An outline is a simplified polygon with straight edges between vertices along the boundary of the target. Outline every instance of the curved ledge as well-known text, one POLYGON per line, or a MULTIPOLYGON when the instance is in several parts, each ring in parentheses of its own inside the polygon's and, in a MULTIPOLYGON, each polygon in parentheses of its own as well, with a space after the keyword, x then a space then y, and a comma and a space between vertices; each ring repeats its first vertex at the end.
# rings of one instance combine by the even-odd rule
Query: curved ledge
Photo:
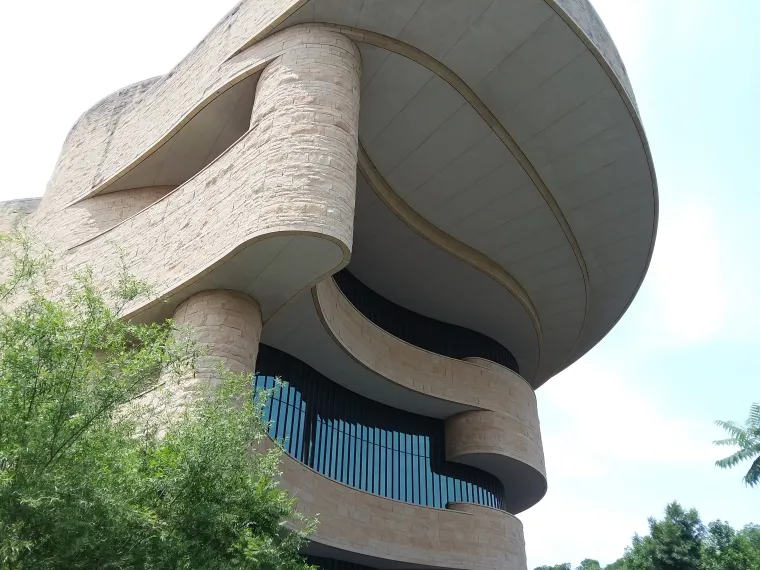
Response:
MULTIPOLYGON (((590 307, 590 279, 587 265, 581 248, 559 204, 530 160, 519 145, 488 107, 465 81, 441 62, 424 52, 410 45, 393 38, 369 31, 342 26, 336 28, 353 40, 385 49, 408 58, 425 67, 451 85, 475 110, 498 137, 520 165, 548 206, 565 236, 574 254, 584 282, 585 294, 584 320, 572 350, 571 355, 582 338, 590 307)), ((539 341, 542 337, 541 328, 536 311, 526 292, 523 297, 516 294, 523 288, 506 271, 482 254, 480 256, 501 269, 501 273, 492 272, 502 278, 508 278, 503 283, 506 288, 515 294, 526 309, 534 322, 539 341)), ((432 243, 447 243, 437 235, 438 240, 432 243)), ((492 270, 482 259, 479 264, 492 270)), ((423 227, 419 220, 412 217, 412 221, 423 227)), ((419 232, 416 225, 410 222, 410 226, 419 232)), ((393 209, 393 204, 386 202, 389 208, 393 209)), ((368 179, 371 186, 375 188, 375 184, 368 179)), ((459 258, 471 264, 469 259, 459 258)), ((382 194, 378 192, 379 197, 383 198, 382 194)), ((481 269, 479 265, 472 266, 481 269)), ((425 219, 417 214, 420 219, 425 219)))
POLYGON ((547 491, 543 453, 540 436, 536 428, 506 413, 486 410, 459 413, 446 419, 445 426, 446 456, 447 460, 479 468, 498 477, 504 485, 504 501, 510 512, 517 514, 538 503, 547 491))
POLYGON ((368 565, 391 562, 416 565, 426 568, 485 570, 526 569, 522 523, 513 516, 500 510, 463 503, 451 503, 445 510, 407 504, 370 494, 336 482, 312 470, 283 453, 281 466, 283 484, 294 493, 299 511, 309 516, 318 516, 320 523, 308 551, 319 556, 321 548, 330 549, 330 556, 368 565))
POLYGON ((55 231, 58 238, 58 245, 67 249, 72 249, 82 245, 105 234, 122 223, 138 214, 171 193, 176 187, 172 186, 151 186, 120 191, 96 196, 82 201, 65 210, 58 215, 55 231))
MULTIPOLYGON (((623 100, 639 135, 646 158, 652 183, 654 198, 654 221, 648 257, 640 279, 629 301, 623 308, 616 320, 609 326, 610 331, 627 311, 641 287, 651 264, 658 228, 659 212, 658 183, 651 151, 630 80, 619 53, 606 27, 591 4, 588 0, 544 0, 568 25, 587 47, 605 71, 623 100)), ((562 368, 574 361, 572 352, 562 364, 562 368)), ((582 339, 582 333, 578 338, 575 349, 582 339)))
POLYGON ((408 58, 425 67, 450 84, 469 103, 500 139, 517 161, 534 184, 551 210, 573 250, 588 288, 588 272, 584 258, 579 245, 562 211, 553 195, 531 162, 518 144, 502 124, 469 85, 450 69, 438 60, 413 46, 396 39, 373 32, 342 26, 335 26, 345 35, 355 41, 379 47, 408 58))
POLYGON ((512 353, 507 347, 488 336, 468 328, 443 321, 415 312, 384 297, 369 287, 360 280, 347 268, 332 276, 335 283, 354 308, 380 328, 392 335, 423 350, 454 359, 465 359, 469 356, 475 356, 495 362, 519 375, 521 370, 517 361, 512 353))
MULTIPOLYGON (((107 244, 118 244, 135 276, 149 281, 160 275, 163 281, 155 284, 158 295, 145 304, 127 307, 128 316, 154 309, 166 312, 196 291, 208 288, 235 288, 259 300, 265 320, 292 297, 348 262, 352 245, 356 175, 360 63, 358 50, 351 41, 332 31, 303 26, 273 37, 266 49, 280 54, 264 69, 259 80, 249 131, 210 165, 174 191, 117 226, 69 252, 62 262, 73 268, 88 264, 107 277, 118 268, 118 252, 107 244), (309 93, 315 90, 326 97, 293 97, 293 92, 309 93), (279 174, 275 176, 268 171, 272 162, 278 161, 279 174), (312 60, 326 61, 316 70, 307 67, 312 60), (161 302, 171 296, 171 305, 161 302), (329 44, 331 52, 320 49, 329 44), (299 80, 291 80, 295 70, 299 80)), ((250 57, 238 64, 249 70, 250 57)))
POLYGON ((33 214, 38 207, 40 202, 40 198, 31 198, 27 199, 23 199, 4 201, 0 202, 0 233, 10 231, 19 222, 25 218, 33 214))
POLYGON ((359 171, 375 193, 392 212, 424 239, 434 245, 493 279, 518 299, 533 323, 539 345, 539 360, 542 335, 540 322, 537 311, 526 290, 501 266, 480 252, 468 246, 441 230, 422 216, 402 199, 390 186, 374 165, 363 147, 359 145, 358 163, 359 171))
POLYGON ((546 492, 545 469, 535 393, 527 382, 509 369, 493 363, 483 367, 483 358, 468 362, 434 354, 407 343, 384 331, 361 314, 342 293, 331 277, 319 283, 312 291, 316 308, 325 327, 336 343, 352 358, 363 366, 397 385, 427 396, 460 404, 472 408, 446 420, 447 458, 478 467, 499 477, 510 499, 505 498, 505 507, 510 512, 520 512, 538 502, 546 492), (449 431, 452 439, 451 455, 449 455, 449 431), (475 442, 472 446, 465 443, 471 439, 475 442))

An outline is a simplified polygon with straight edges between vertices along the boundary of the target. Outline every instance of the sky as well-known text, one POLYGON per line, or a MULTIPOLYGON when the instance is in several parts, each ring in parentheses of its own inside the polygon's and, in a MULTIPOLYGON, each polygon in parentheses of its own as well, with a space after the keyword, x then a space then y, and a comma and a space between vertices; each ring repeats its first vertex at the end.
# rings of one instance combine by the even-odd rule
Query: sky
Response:
MULTIPOLYGON (((626 62, 650 143, 659 182, 660 220, 657 244, 649 274, 635 302, 619 324, 593 351, 537 391, 550 489, 542 502, 520 516, 525 526, 529 567, 594 558, 608 564, 619 557, 635 532, 646 533, 648 516, 661 515, 667 502, 675 500, 698 509, 704 520, 723 519, 737 526, 760 521, 760 491, 744 487, 741 470, 721 471, 713 463, 726 452, 710 443, 723 435, 713 422, 717 419, 745 420, 752 401, 760 401, 760 296, 760 271, 755 250, 760 244, 760 187, 755 169, 760 165, 760 39, 760 3, 755 0, 593 0, 626 62)), ((127 11, 124 4, 91 0, 39 0, 35 2, 5 2, 0 9, 0 125, 0 200, 42 195, 68 130, 82 112, 106 95, 127 84, 167 72, 200 41, 237 0, 131 0, 127 11)))

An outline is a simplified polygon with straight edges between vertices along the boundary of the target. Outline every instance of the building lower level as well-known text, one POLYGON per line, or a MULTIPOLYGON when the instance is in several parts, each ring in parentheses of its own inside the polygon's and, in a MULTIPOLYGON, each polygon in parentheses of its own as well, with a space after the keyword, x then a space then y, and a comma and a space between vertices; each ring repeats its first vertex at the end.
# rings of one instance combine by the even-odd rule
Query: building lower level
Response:
POLYGON ((53 272, 63 276, 87 265, 101 278, 114 277, 124 261, 136 277, 152 282, 156 295, 128 306, 128 318, 147 322, 170 317, 190 326, 207 352, 198 377, 213 382, 217 361, 251 375, 254 397, 263 397, 270 438, 284 445, 282 480, 306 515, 319 514, 320 525, 304 552, 324 569, 525 570, 525 542, 518 515, 541 500, 548 486, 534 390, 589 351, 618 322, 639 289, 651 257, 657 225, 657 190, 650 152, 625 67, 589 0, 243 0, 168 74, 125 87, 88 109, 70 131, 43 199, 0 204, 0 231, 21 215, 57 253, 53 272))

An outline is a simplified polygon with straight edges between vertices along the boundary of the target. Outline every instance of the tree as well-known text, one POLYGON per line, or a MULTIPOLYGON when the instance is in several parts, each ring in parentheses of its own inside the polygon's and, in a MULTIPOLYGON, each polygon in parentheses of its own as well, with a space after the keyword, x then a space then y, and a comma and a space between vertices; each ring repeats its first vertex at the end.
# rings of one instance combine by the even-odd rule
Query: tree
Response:
POLYGON ((308 569, 298 552, 314 523, 297 515, 292 498, 276 485, 280 451, 260 452, 255 444, 265 438, 262 423, 252 398, 238 397, 250 391, 250 379, 224 371, 218 391, 202 395, 169 422, 159 411, 160 391, 149 406, 135 397, 155 387, 158 377, 172 379, 192 367, 195 351, 170 322, 144 325, 122 320, 118 309, 147 290, 125 272, 113 287, 101 287, 87 270, 77 275, 57 300, 47 299, 40 288, 43 266, 29 249, 29 240, 19 235, 2 237, 7 278, 0 287, 4 310, 0 307, 0 570, 117 569, 308 569))
POLYGON ((744 478, 746 484, 753 487, 760 482, 760 404, 756 403, 751 406, 749 416, 743 427, 732 421, 717 421, 716 424, 722 428, 729 434, 729 438, 716 441, 715 445, 736 447, 740 449, 727 457, 716 462, 717 466, 724 469, 731 468, 747 460, 752 461, 749 469, 744 478))
POLYGON ((685 511, 678 502, 667 505, 664 519, 660 521, 653 518, 649 519, 649 535, 643 537, 635 535, 623 558, 611 566, 616 570, 701 570, 702 541, 705 534, 704 527, 696 510, 685 511))
POLYGON ((535 570, 572 570, 571 564, 569 563, 562 563, 564 564, 560 564, 552 566, 541 566, 536 568, 535 570))
POLYGON ((661 521, 650 519, 649 524, 650 528, 652 564, 653 570, 700 570, 701 544, 705 531, 697 511, 693 509, 686 511, 675 501, 667 506, 665 519, 661 521))
POLYGON ((708 525, 708 535, 704 543, 702 570, 744 570, 760 568, 760 545, 757 541, 757 527, 747 527, 741 531, 737 532, 727 523, 720 521, 714 521, 708 525))
MULTIPOLYGON (((667 506, 664 520, 649 519, 649 534, 644 536, 634 535, 631 545, 620 559, 604 568, 604 570, 760 570, 760 525, 749 525, 737 532, 723 521, 714 521, 705 528, 696 510, 685 510, 677 503, 672 503, 667 506)), ((576 570, 597 570, 601 568, 597 561, 586 558, 576 570)), ((554 566, 544 566, 535 570, 569 570, 569 564, 554 566)))

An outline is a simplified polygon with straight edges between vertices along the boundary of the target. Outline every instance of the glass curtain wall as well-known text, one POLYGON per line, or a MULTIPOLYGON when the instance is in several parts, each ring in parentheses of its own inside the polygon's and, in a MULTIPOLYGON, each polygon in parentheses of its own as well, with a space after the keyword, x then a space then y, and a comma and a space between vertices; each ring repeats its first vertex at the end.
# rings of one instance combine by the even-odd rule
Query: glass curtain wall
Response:
POLYGON ((459 359, 469 357, 480 357, 500 364, 519 374, 519 367, 513 355, 503 346, 489 337, 471 330, 424 316, 400 306, 384 298, 365 285, 345 269, 333 276, 338 287, 359 312, 379 327, 398 338, 425 350, 441 355, 459 359))
POLYGON ((360 396, 329 380, 300 361, 271 347, 261 344, 257 362, 258 374, 255 378, 255 394, 268 394, 265 404, 265 419, 269 424, 269 435, 281 442, 288 454, 317 471, 337 481, 374 494, 409 503, 440 508, 453 501, 469 502, 503 509, 503 485, 497 478, 476 468, 445 461, 444 421, 399 410, 360 396), (279 376, 285 384, 276 381, 279 376))

